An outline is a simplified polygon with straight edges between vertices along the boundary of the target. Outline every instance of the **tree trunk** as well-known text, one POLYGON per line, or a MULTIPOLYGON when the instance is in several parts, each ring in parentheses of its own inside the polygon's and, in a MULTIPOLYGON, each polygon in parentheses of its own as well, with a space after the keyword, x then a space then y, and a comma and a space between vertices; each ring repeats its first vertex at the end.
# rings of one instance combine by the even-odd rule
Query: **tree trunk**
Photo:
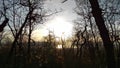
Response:
POLYGON ((107 65, 108 68, 116 68, 116 65, 114 55, 114 51, 113 44, 110 40, 108 31, 105 25, 104 20, 101 14, 102 14, 102 13, 97 0, 89 0, 92 8, 92 13, 95 19, 96 23, 96 25, 97 25, 100 32, 100 35, 102 39, 105 49, 106 53, 107 65))
POLYGON ((0 31, 1 33, 8 22, 10 20, 7 18, 5 18, 5 19, 1 25, 0 26, 0 31))

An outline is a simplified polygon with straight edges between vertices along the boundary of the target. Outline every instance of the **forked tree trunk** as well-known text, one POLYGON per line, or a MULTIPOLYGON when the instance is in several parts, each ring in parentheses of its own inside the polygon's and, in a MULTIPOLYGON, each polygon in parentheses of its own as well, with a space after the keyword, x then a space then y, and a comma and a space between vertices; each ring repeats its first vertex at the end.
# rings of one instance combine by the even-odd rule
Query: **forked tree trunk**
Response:
POLYGON ((97 0, 89 0, 90 3, 92 8, 92 13, 95 19, 96 23, 96 24, 98 27, 100 34, 101 37, 105 48, 106 53, 107 65, 108 68, 116 68, 115 58, 114 55, 114 51, 113 44, 110 40, 108 31, 105 25, 104 20, 101 14, 102 14, 102 12, 99 6, 99 4, 97 0))

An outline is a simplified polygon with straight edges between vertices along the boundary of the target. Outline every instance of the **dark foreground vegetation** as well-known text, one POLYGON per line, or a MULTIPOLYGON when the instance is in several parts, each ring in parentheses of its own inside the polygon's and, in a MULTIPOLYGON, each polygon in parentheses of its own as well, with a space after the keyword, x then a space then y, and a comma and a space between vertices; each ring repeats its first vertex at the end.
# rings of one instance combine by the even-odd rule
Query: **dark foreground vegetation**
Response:
MULTIPOLYGON (((54 44, 50 45, 49 43, 35 45, 31 45, 30 53, 28 55, 28 50, 25 44, 25 47, 23 44, 22 48, 16 47, 16 51, 11 55, 9 55, 10 49, 10 45, 11 47, 10 43, 9 43, 5 45, 0 48, 0 67, 3 68, 106 68, 107 65, 105 52, 104 48, 100 45, 97 46, 100 46, 98 51, 95 47, 92 47, 92 43, 90 41, 89 44, 84 44, 82 48, 80 47, 79 49, 75 47, 73 48, 74 47, 68 48, 56 48, 57 45, 52 45, 54 44)), ((118 52, 116 47, 115 51, 115 55, 117 66, 119 66, 118 56, 118 52)))
POLYGON ((0 67, 3 68, 101 68, 99 67, 104 68, 106 68, 106 63, 105 58, 104 49, 99 50, 98 53, 94 53, 92 50, 92 48, 89 48, 87 44, 87 48, 86 46, 83 46, 82 50, 82 54, 77 54, 77 49, 75 48, 64 48, 64 50, 62 49, 54 48, 46 46, 43 47, 39 46, 33 46, 31 47, 31 51, 29 55, 27 52, 27 48, 22 48, 22 51, 17 48, 16 49, 16 53, 13 54, 15 55, 9 56, 8 52, 9 53, 10 48, 9 46, 5 46, 0 49, 0 67))

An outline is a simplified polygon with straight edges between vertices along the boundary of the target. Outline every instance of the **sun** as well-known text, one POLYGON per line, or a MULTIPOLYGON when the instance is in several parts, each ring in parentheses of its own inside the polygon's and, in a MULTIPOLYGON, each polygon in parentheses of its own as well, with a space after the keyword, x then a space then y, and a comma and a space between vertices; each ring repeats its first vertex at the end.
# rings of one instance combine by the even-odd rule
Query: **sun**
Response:
MULTIPOLYGON (((49 21, 43 25, 40 25, 44 28, 41 28, 37 29, 32 32, 32 38, 36 40, 37 41, 43 40, 42 39, 42 37, 47 36, 48 36, 49 32, 49 30, 54 32, 55 37, 56 35, 56 40, 58 37, 58 41, 61 37, 65 39, 66 39, 72 35, 72 30, 73 26, 71 22, 69 22, 63 17, 55 17, 55 18, 49 21)), ((37 27, 41 26, 39 25, 37 26, 35 27, 37 27)))
POLYGON ((69 22, 65 20, 67 19, 61 17, 57 17, 47 23, 45 27, 44 33, 45 35, 48 34, 48 30, 49 30, 53 31, 56 36, 59 37, 63 37, 64 36, 66 38, 71 35, 72 31, 72 29, 73 25, 69 22), (46 32, 46 30, 47 30, 47 31, 46 32))

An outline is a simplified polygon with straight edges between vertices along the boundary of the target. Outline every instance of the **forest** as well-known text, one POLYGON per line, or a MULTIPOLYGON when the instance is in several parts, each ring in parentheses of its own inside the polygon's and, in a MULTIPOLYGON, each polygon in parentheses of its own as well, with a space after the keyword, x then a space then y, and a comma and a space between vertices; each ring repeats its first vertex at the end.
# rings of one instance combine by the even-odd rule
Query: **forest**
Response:
POLYGON ((0 68, 120 68, 120 0, 1 0, 0 3, 0 68), (67 14, 65 18, 65 10, 67 10, 67 14), (42 30, 42 28, 47 28, 46 30, 42 30), (72 13, 76 15, 72 16, 72 13), (69 19, 71 21, 66 21, 69 19), (47 26, 49 27, 45 26, 44 25, 49 25, 47 26), (58 5, 53 5, 56 4, 58 5))

